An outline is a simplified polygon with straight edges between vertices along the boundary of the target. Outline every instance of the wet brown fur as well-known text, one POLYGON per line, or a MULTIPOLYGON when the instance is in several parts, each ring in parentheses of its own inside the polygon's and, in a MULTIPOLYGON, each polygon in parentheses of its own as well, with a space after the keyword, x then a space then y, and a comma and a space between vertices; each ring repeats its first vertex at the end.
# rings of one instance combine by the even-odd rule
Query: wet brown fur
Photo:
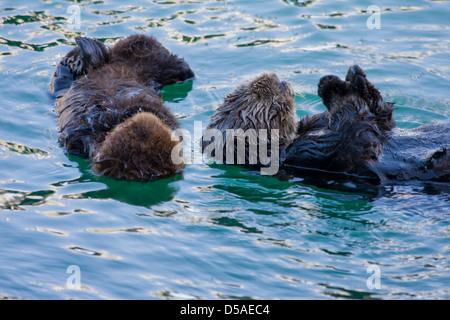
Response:
MULTIPOLYGON (((242 83, 231 93, 225 98, 223 104, 219 106, 215 113, 212 117, 207 129, 217 129, 222 133, 223 139, 223 156, 226 157, 226 129, 242 129, 244 132, 250 129, 255 129, 257 134, 259 129, 267 129, 268 143, 270 147, 271 129, 279 129, 279 134, 280 150, 291 142, 294 136, 296 114, 295 116, 294 91, 288 82, 280 81, 276 74, 272 73, 263 73, 252 80, 242 83)), ((246 144, 246 155, 245 164, 249 164, 248 153, 248 144, 246 144)), ((203 149, 211 143, 203 140, 202 145, 203 149)), ((226 162, 230 163, 229 159, 225 159, 224 163, 226 162)))
MULTIPOLYGON (((63 86, 56 103, 61 143, 69 153, 88 158, 93 162, 93 170, 100 174, 121 179, 147 181, 172 176, 180 172, 182 166, 173 163, 170 156, 175 143, 171 141, 171 132, 179 126, 174 116, 163 104, 161 98, 155 91, 155 87, 186 80, 185 76, 192 76, 189 67, 184 61, 171 54, 154 38, 140 35, 136 35, 117 42, 117 50, 108 49, 108 60, 100 64, 104 51, 98 48, 99 43, 91 39, 84 40, 90 51, 85 53, 100 54, 98 58, 93 57, 88 61, 98 61, 94 68, 87 64, 81 75, 73 74, 74 80, 66 90, 63 86), (153 64, 146 69, 142 69, 141 57, 146 64, 154 56, 153 64), (131 51, 122 50, 125 47, 131 47, 131 51), (167 73, 163 72, 168 65, 167 73), (140 48, 136 52, 133 48, 140 48), (177 65, 179 69, 176 74, 177 65)), ((65 61, 75 61, 74 56, 83 49, 76 48, 65 57, 65 61)), ((61 65, 57 67, 67 74, 71 68, 61 65)))
POLYGON ((158 117, 151 113, 145 112, 137 114, 128 120, 120 124, 112 131, 108 133, 103 143, 100 144, 93 160, 93 167, 96 172, 103 175, 121 179, 148 181, 172 176, 184 169, 182 164, 173 164, 171 158, 171 152, 178 142, 171 140, 171 136, 172 130, 166 125, 158 117))
POLYGON ((310 169, 318 169, 324 172, 337 172, 355 175, 375 180, 380 178, 374 170, 374 165, 380 159, 385 133, 395 127, 395 122, 392 115, 393 109, 391 103, 384 102, 378 90, 368 81, 364 72, 358 66, 354 66, 349 69, 345 82, 336 76, 326 76, 319 81, 318 92, 328 110, 320 114, 305 117, 298 122, 296 140, 285 150, 284 161, 284 167, 290 170, 304 171, 310 169))
POLYGON ((367 78, 363 70, 355 65, 350 68, 344 81, 333 75, 325 76, 319 81, 318 92, 328 110, 323 113, 303 118, 299 123, 295 140, 285 151, 283 156, 284 166, 287 170, 304 173, 311 169, 319 169, 313 173, 336 177, 335 173, 350 174, 354 177, 367 178, 376 183, 389 181, 420 180, 431 180, 450 183, 450 124, 426 125, 410 130, 397 129, 393 113, 393 104, 384 101, 380 93, 367 78))
POLYGON ((183 59, 172 54, 154 38, 142 35, 132 35, 116 43, 111 49, 111 63, 118 65, 122 65, 129 69, 133 70, 137 80, 147 86, 154 86, 157 90, 166 85, 182 82, 195 76, 187 63, 183 59))

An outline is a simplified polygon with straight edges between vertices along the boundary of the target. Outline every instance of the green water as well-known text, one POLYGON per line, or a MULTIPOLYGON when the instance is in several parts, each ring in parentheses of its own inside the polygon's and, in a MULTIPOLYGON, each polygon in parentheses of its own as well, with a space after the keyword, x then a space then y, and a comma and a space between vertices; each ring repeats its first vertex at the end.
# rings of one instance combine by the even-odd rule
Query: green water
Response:
POLYGON ((185 58, 197 75, 193 82, 164 88, 163 96, 166 104, 180 120, 182 127, 193 133, 194 121, 201 121, 204 127, 224 97, 240 82, 263 71, 274 71, 295 88, 298 117, 323 111, 324 107, 317 95, 317 81, 325 74, 344 76, 350 64, 360 64, 388 101, 396 103, 395 116, 400 127, 412 128, 425 123, 450 122, 450 22, 450 5, 448 1, 288 1, 265 0, 253 1, 135 1, 131 4, 118 1, 10 1, 0 2, 0 266, 0 298, 49 299, 444 299, 450 298, 450 186, 415 182, 364 189, 351 184, 339 185, 332 181, 314 184, 300 178, 288 180, 262 176, 238 167, 191 163, 178 177, 149 183, 124 182, 96 176, 84 160, 67 154, 59 144, 54 108, 46 93, 48 83, 57 63, 73 47, 75 37, 85 35, 113 44, 118 39, 134 33, 152 34, 173 52, 185 58), (381 8, 380 29, 369 29, 367 7, 373 3, 381 8), (75 4, 79 6, 81 17, 80 29, 70 29, 68 7, 75 4), (80 267, 80 290, 70 288, 68 268, 71 264, 80 267), (370 266, 379 267, 380 287, 370 286, 373 273, 367 272, 370 266))

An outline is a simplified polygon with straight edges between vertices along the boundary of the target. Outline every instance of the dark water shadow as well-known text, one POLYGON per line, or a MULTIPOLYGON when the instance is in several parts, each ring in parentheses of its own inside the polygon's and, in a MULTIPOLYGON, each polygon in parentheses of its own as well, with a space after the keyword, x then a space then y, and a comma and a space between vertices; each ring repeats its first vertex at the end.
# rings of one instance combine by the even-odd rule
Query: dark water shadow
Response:
POLYGON ((188 95, 191 90, 192 92, 194 79, 192 79, 185 82, 177 84, 169 85, 162 88, 161 94, 163 101, 177 103, 185 99, 188 95))
POLYGON ((213 186, 216 189, 225 191, 233 194, 248 201, 260 202, 265 201, 272 202, 282 198, 285 195, 281 192, 291 187, 291 183, 277 178, 276 176, 263 176, 257 170, 236 165, 230 165, 214 164, 216 163, 210 165, 211 168, 220 169, 220 174, 212 176, 219 183, 214 183, 213 186))
POLYGON ((75 179, 68 181, 61 181, 53 185, 56 187, 72 184, 91 182, 98 182, 104 185, 105 189, 84 192, 78 195, 76 195, 77 199, 111 199, 132 205, 138 206, 149 207, 173 200, 177 190, 173 183, 184 179, 182 174, 169 178, 148 182, 141 182, 120 180, 112 178, 97 175, 92 171, 89 162, 80 157, 72 155, 68 155, 69 160, 78 164, 81 176, 75 179))
POLYGON ((403 182, 390 181, 390 182, 376 183, 369 179, 349 175, 349 176, 338 174, 334 175, 314 175, 314 173, 307 175, 297 176, 287 172, 278 174, 278 178, 289 181, 301 180, 302 184, 308 185, 324 189, 328 189, 340 192, 355 194, 365 195, 368 200, 373 201, 382 198, 388 198, 396 195, 396 189, 403 187, 413 188, 416 193, 427 195, 442 195, 450 200, 450 184, 446 183, 429 181, 422 181, 414 180, 403 182))
MULTIPOLYGON (((213 164, 209 167, 217 168, 222 170, 221 174, 214 177, 222 178, 239 179, 246 182, 241 188, 234 186, 228 189, 219 185, 214 186, 245 197, 246 199, 254 193, 257 194, 261 190, 266 190, 267 192, 259 195, 266 196, 272 199, 277 197, 282 198, 284 197, 283 193, 273 193, 273 191, 281 191, 289 189, 294 185, 299 186, 301 190, 306 192, 327 191, 334 191, 351 195, 358 195, 369 200, 375 197, 384 196, 389 190, 384 186, 371 183, 365 179, 357 179, 353 176, 344 176, 339 174, 333 177, 310 173, 307 175, 295 175, 290 172, 280 169, 276 175, 270 176, 262 176, 259 170, 257 170, 236 165, 225 165, 213 164), (249 183, 255 183, 262 188, 255 190, 249 190, 249 183)), ((256 200, 264 199, 264 197, 256 197, 256 200)))
POLYGON ((212 164, 211 167, 221 169, 221 174, 214 177, 222 178, 239 179, 245 182, 240 188, 239 186, 220 184, 214 185, 215 188, 230 192, 246 199, 253 199, 256 201, 264 201, 265 197, 273 201, 279 199, 284 199, 284 195, 281 191, 290 189, 294 185, 299 187, 299 197, 304 192, 308 193, 317 192, 334 193, 341 196, 349 195, 349 197, 356 196, 361 199, 371 202, 375 201, 381 198, 391 198, 397 195, 398 189, 405 188, 413 188, 415 193, 434 196, 439 195, 442 199, 447 198, 450 202, 450 184, 446 183, 427 181, 417 181, 377 183, 368 178, 338 173, 320 172, 313 170, 300 174, 282 169, 274 176, 261 176, 259 170, 251 169, 236 165, 226 165, 212 164), (255 183, 262 188, 254 189, 250 188, 252 183, 255 183))

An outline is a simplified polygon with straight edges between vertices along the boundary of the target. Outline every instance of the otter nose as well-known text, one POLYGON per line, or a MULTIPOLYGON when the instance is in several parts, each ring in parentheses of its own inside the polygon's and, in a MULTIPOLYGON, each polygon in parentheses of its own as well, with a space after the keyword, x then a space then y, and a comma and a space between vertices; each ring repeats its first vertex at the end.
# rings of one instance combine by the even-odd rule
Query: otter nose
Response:
POLYGON ((195 77, 195 75, 194 73, 188 64, 189 63, 183 62, 181 75, 182 79, 182 81, 184 81, 195 77))

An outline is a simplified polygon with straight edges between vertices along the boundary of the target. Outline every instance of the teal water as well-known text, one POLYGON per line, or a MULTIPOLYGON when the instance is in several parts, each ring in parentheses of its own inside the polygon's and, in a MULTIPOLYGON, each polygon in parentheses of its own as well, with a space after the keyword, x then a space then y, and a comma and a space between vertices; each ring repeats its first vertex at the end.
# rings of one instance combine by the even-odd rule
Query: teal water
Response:
POLYGON ((297 0, 221 1, 134 1, 132 5, 117 1, 9 1, 0 2, 0 298, 43 299, 444 299, 450 298, 450 186, 415 182, 369 189, 329 182, 312 184, 302 179, 287 180, 262 176, 239 167, 201 164, 189 164, 181 176, 150 183, 125 182, 96 176, 84 160, 67 154, 59 145, 54 108, 46 94, 48 83, 57 63, 73 47, 75 36, 86 35, 113 44, 117 39, 135 33, 152 34, 173 52, 185 58, 197 75, 194 82, 164 88, 164 102, 178 117, 183 127, 193 133, 194 121, 202 121, 204 127, 225 96, 242 80, 264 71, 275 71, 295 88, 298 117, 323 111, 324 107, 316 91, 318 80, 325 74, 344 76, 350 64, 359 64, 388 101, 396 103, 395 115, 400 128, 414 128, 423 123, 450 122, 450 1, 301 1, 297 0), (366 24, 370 4, 377 4, 381 10, 380 29, 369 29, 366 24), (68 7, 74 4, 79 5, 81 16, 80 29, 70 29, 68 7), (66 272, 71 265, 79 266, 80 288, 76 291, 69 285, 76 274, 66 272), (372 287, 374 276, 379 274, 380 287, 372 287), (368 273, 368 267, 377 266, 379 273, 368 273))

